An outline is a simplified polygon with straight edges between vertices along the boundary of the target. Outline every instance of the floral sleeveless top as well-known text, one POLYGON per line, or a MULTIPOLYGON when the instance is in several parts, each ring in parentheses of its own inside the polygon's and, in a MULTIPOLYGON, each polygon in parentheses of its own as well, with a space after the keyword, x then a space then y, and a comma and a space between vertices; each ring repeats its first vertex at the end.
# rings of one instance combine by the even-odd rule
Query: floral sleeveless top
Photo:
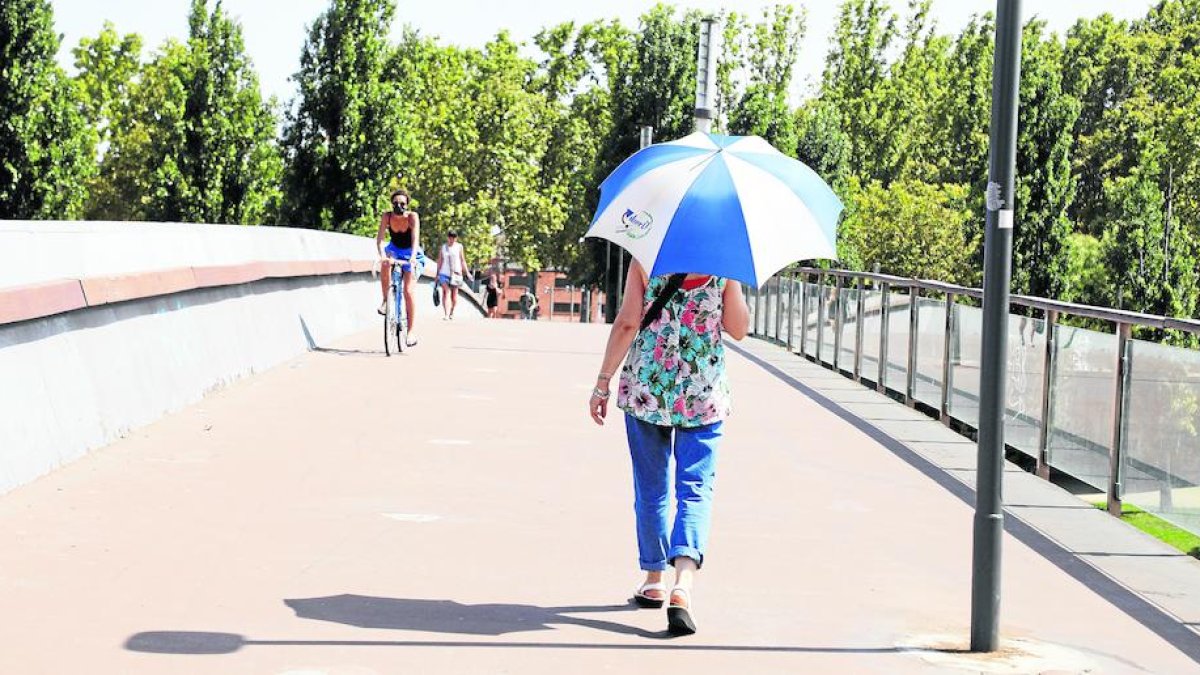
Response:
MULTIPOLYGON (((658 319, 637 335, 621 372, 617 406, 637 419, 661 426, 698 427, 722 421, 731 411, 731 395, 725 371, 725 351, 721 333, 725 279, 711 277, 700 285, 689 289, 691 282, 686 283, 664 307, 658 319)), ((666 275, 650 279, 644 297, 644 311, 653 302, 667 282, 666 275)))

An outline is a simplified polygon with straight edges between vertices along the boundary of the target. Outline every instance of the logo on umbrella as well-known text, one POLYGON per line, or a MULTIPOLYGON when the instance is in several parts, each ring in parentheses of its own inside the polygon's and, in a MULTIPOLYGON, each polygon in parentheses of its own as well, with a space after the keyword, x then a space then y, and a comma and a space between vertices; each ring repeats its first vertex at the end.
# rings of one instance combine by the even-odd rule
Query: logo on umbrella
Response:
POLYGON ((650 230, 653 224, 653 218, 648 212, 644 211, 635 212, 631 209, 627 209, 622 216, 621 221, 622 225, 617 231, 620 233, 624 233, 632 239, 637 239, 646 235, 650 230))

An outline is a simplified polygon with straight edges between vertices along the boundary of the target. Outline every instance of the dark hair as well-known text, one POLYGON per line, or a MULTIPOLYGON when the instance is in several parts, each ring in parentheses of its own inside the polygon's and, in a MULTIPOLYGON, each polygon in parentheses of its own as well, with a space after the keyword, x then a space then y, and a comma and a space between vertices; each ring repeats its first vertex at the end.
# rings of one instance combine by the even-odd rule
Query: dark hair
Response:
POLYGON ((447 232, 447 237, 454 237, 456 238, 458 236, 456 231, 455 230, 451 230, 447 232))
POLYGON ((389 199, 390 201, 394 201, 397 196, 403 196, 407 202, 411 200, 410 195, 406 190, 402 189, 396 189, 391 195, 389 199))

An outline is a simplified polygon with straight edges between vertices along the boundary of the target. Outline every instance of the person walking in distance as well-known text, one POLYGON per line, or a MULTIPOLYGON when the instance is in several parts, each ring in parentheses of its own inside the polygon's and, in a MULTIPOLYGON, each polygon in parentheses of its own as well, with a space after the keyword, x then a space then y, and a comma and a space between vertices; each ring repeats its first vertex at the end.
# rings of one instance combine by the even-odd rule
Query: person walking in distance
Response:
POLYGON ((462 284, 467 268, 463 246, 457 240, 457 233, 452 230, 447 233, 447 241, 443 243, 439 251, 438 262, 438 277, 437 282, 441 285, 443 293, 442 306, 445 320, 453 319, 457 303, 458 291, 462 284))
POLYGON ((408 346, 416 345, 414 304, 412 294, 414 270, 420 271, 419 263, 424 257, 420 248, 420 220, 417 212, 409 210, 410 195, 403 189, 391 193, 392 210, 382 214, 376 240, 377 249, 380 259, 381 283, 383 299, 377 313, 385 315, 391 284, 391 267, 394 261, 401 265, 408 330, 408 346), (385 248, 384 240, 389 240, 385 248))
POLYGON ((717 448, 723 436, 723 423, 731 408, 722 331, 740 341, 749 331, 749 310, 738 283, 711 276, 677 274, 649 278, 636 260, 630 267, 625 284, 624 299, 612 327, 601 366, 588 406, 593 421, 604 425, 613 374, 622 361, 617 404, 625 413, 625 426, 633 469, 635 522, 639 565, 646 576, 633 595, 639 607, 660 608, 668 602, 668 632, 677 636, 696 632, 692 591, 696 574, 704 562, 709 534, 717 448), (672 455, 675 459, 674 476, 676 511, 673 527, 667 521, 672 455), (675 570, 673 589, 667 594, 663 573, 671 565, 675 570))
POLYGON ((499 313, 498 309, 501 290, 501 283, 499 270, 492 268, 488 273, 485 284, 485 303, 489 318, 499 318, 499 313))

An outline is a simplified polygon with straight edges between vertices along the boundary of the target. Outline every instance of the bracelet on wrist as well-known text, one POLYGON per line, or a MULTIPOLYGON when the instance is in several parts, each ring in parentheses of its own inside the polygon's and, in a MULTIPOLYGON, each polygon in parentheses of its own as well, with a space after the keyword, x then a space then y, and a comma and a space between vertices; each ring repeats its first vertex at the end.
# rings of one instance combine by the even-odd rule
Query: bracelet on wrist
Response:
POLYGON ((594 397, 603 400, 609 399, 611 395, 611 391, 607 390, 602 390, 598 387, 593 388, 592 396, 594 397))

